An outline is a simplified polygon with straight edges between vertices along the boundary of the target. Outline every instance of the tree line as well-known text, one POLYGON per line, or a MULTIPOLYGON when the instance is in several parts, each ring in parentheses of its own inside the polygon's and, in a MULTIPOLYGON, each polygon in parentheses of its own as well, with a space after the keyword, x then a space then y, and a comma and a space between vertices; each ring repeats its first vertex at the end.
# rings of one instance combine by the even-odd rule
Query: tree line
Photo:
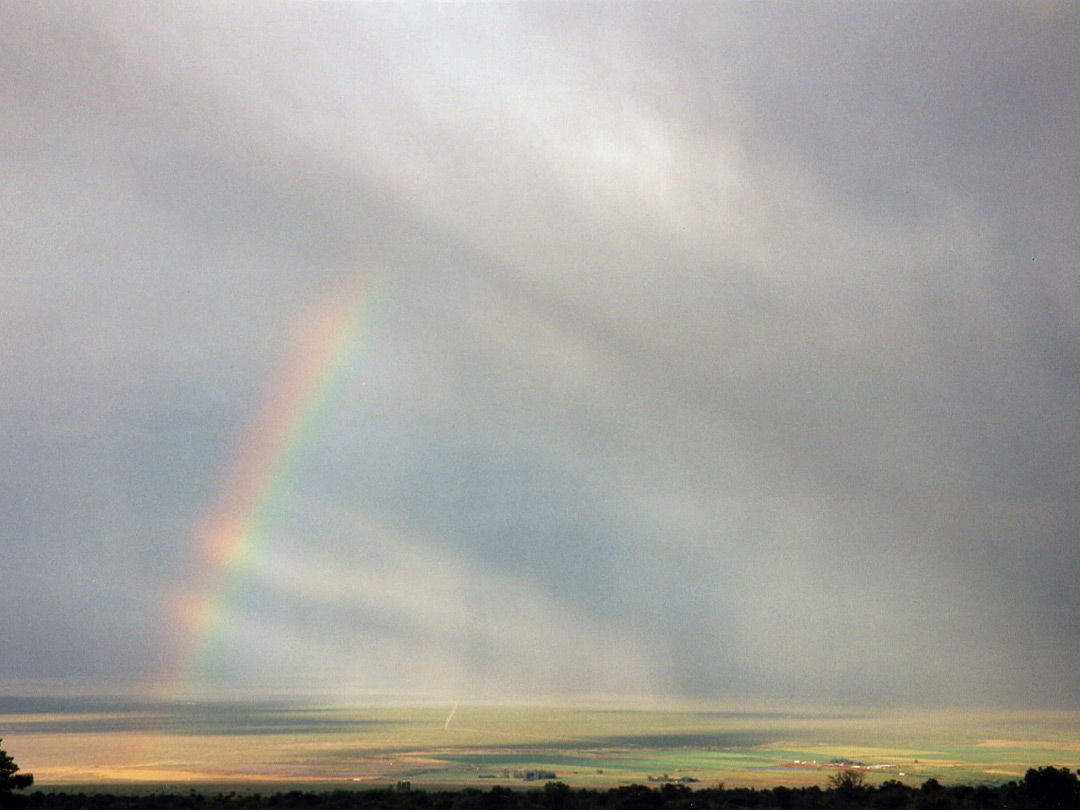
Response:
POLYGON ((407 782, 392 788, 311 792, 296 790, 273 793, 154 793, 143 795, 113 795, 98 793, 35 792, 21 796, 8 795, 0 806, 11 806, 15 800, 22 810, 733 810, 744 808, 763 810, 852 810, 856 808, 891 810, 1080 810, 1080 780, 1067 768, 1046 767, 1029 770, 1023 779, 996 785, 943 785, 932 779, 914 787, 892 780, 876 786, 860 784, 858 780, 831 780, 827 787, 776 787, 767 789, 711 787, 692 789, 686 785, 668 784, 655 788, 636 784, 604 790, 571 788, 561 782, 549 782, 541 789, 512 789, 500 785, 489 789, 435 790, 412 789, 407 782))

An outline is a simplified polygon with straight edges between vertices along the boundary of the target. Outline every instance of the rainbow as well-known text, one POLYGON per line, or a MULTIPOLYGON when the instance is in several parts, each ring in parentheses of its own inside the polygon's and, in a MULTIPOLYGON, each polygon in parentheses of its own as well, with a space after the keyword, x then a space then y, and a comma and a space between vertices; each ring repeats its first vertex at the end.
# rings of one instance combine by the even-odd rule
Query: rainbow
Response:
POLYGON ((173 650, 166 678, 157 681, 173 694, 200 690, 210 654, 234 624, 237 607, 252 579, 287 505, 300 469, 335 415, 339 414, 372 329, 381 278, 377 273, 369 273, 360 287, 332 297, 306 326, 290 361, 286 363, 241 442, 230 472, 220 488, 214 506, 194 533, 197 580, 172 599, 169 622, 173 633, 179 633, 181 643, 173 650))

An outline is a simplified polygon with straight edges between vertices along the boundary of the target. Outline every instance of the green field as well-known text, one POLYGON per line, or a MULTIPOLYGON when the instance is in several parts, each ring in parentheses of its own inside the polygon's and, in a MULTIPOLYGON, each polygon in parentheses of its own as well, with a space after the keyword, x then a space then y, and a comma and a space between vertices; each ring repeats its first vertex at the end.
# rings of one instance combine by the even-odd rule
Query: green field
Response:
POLYGON ((42 787, 79 785, 177 787, 294 783, 310 788, 387 784, 406 779, 416 786, 539 786, 553 778, 577 786, 594 787, 681 780, 692 786, 822 785, 841 767, 858 767, 874 783, 892 779, 915 785, 933 777, 944 783, 995 783, 1022 776, 1027 768, 1044 765, 1080 767, 1080 712, 826 711, 740 706, 703 706, 645 710, 589 706, 457 705, 420 705, 308 706, 268 702, 142 703, 0 699, 0 730, 7 748, 42 787))

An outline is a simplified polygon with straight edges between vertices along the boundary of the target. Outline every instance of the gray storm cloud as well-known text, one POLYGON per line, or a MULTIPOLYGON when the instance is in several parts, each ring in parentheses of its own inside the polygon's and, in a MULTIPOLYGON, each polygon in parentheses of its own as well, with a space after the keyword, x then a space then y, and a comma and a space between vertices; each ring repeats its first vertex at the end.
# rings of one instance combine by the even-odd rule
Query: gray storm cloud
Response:
POLYGON ((161 595, 201 583, 195 537, 306 326, 335 291, 377 277, 378 299, 340 404, 320 422, 262 540, 264 555, 220 608, 231 624, 207 654, 205 678, 214 684, 429 691, 450 696, 618 693, 881 702, 1060 703, 1075 701, 1080 618, 1078 504, 1080 292, 1075 284, 1078 90, 1067 78, 1080 31, 1063 6, 694 5, 482 5, 240 4, 222 8, 124 3, 97 9, 45 4, 0 11, 2 242, 0 612, 19 618, 0 638, 0 677, 137 681, 184 645, 161 595))

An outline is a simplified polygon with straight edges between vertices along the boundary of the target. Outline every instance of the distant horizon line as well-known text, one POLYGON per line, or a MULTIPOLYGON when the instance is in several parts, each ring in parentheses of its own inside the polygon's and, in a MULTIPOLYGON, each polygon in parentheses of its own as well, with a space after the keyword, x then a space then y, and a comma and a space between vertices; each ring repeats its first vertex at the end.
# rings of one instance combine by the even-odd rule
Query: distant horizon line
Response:
POLYGON ((1008 702, 942 700, 878 701, 858 699, 791 697, 749 693, 705 696, 690 696, 660 693, 626 693, 604 692, 587 693, 557 692, 525 694, 503 693, 457 693, 421 689, 231 686, 204 687, 188 691, 155 694, 135 684, 118 686, 95 681, 74 681, 67 679, 0 679, 0 698, 29 699, 79 699, 93 701, 145 702, 163 705, 193 703, 256 703, 309 704, 315 702, 325 706, 399 705, 452 707, 510 707, 547 706, 571 708, 687 712, 707 711, 789 713, 831 713, 940 711, 963 714, 991 712, 1013 714, 1080 713, 1080 706, 1024 701, 1008 702))

